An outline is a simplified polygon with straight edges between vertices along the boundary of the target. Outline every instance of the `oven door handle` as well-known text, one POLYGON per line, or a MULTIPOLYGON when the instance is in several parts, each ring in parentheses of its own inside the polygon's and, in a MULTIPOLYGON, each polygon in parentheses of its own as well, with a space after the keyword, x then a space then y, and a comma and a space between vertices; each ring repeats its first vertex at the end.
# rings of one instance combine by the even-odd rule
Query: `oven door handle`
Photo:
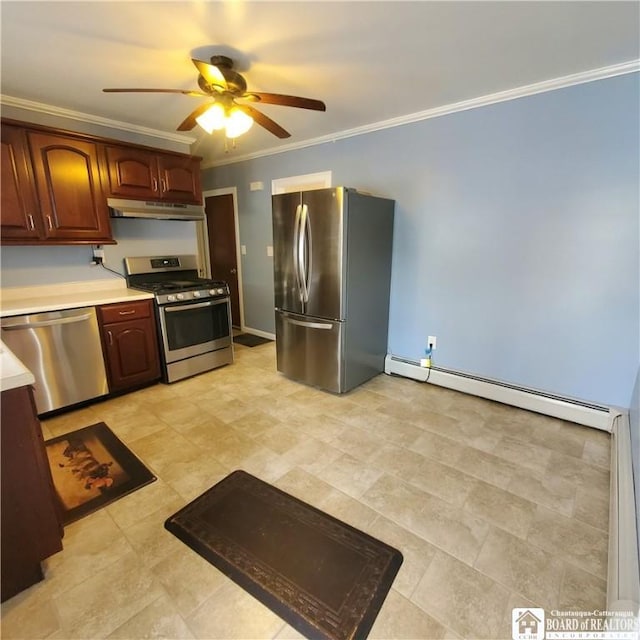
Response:
POLYGON ((168 313, 171 312, 177 312, 190 309, 195 309, 222 304, 226 303, 226 299, 222 300, 201 302, 201 303, 184 305, 166 306, 164 307, 164 311, 168 313))

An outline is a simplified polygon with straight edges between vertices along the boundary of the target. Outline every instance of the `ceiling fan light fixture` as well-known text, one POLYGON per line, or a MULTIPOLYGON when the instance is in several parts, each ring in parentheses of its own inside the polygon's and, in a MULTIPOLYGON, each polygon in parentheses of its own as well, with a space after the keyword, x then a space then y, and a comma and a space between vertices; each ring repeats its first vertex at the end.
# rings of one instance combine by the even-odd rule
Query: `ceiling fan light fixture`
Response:
POLYGON ((229 138, 235 138, 247 132, 252 126, 254 122, 252 118, 237 107, 232 107, 227 117, 225 126, 226 130, 226 136, 229 138))
POLYGON ((199 116, 195 118, 197 123, 210 135, 215 130, 219 130, 225 127, 227 120, 224 106, 219 103, 214 103, 209 109, 199 116))

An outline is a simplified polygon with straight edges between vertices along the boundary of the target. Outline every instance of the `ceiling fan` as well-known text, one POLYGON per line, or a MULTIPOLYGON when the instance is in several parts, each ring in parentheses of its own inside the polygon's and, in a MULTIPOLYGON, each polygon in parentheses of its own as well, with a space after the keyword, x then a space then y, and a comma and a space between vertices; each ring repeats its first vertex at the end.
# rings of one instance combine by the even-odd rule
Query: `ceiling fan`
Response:
POLYGON ((274 135, 280 138, 288 138, 291 134, 273 120, 249 104, 236 100, 301 108, 319 111, 326 111, 326 106, 322 101, 308 98, 270 93, 247 91, 247 84, 242 75, 233 69, 233 61, 224 55, 213 55, 209 63, 195 59, 191 59, 199 73, 198 82, 201 91, 193 90, 147 88, 104 88, 103 92, 112 93, 134 92, 139 93, 176 93, 189 96, 211 98, 190 113, 177 128, 178 131, 191 131, 197 123, 209 133, 217 129, 225 129, 227 137, 234 138, 248 130, 254 121, 274 135))

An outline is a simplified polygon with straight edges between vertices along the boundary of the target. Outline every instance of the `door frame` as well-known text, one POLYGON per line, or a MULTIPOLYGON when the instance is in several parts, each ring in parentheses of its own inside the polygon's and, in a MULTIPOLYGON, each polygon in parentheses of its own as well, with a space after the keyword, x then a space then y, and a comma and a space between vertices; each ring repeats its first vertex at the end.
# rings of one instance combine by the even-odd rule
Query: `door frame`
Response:
MULTIPOLYGON (((240 330, 245 332, 245 319, 243 293, 242 267, 240 237, 239 228, 239 217, 237 203, 237 187, 226 187, 202 192, 203 202, 203 210, 206 204, 206 197, 225 195, 232 195, 236 244, 236 257, 239 301, 240 323, 240 330)), ((196 228, 199 268, 200 273, 204 277, 211 278, 210 262, 209 241, 206 217, 205 220, 196 222, 196 228)))

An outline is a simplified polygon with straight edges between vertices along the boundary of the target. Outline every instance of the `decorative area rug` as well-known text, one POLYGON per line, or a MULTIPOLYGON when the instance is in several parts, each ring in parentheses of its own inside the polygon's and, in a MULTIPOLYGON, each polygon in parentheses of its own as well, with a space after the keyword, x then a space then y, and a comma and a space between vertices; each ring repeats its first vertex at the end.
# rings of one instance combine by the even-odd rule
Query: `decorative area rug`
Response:
POLYGON ((168 519, 165 528, 304 635, 309 638, 328 640, 365 639, 403 561, 399 551, 243 471, 235 471, 168 519))
POLYGON ((68 524, 124 496, 157 479, 145 466, 117 437, 105 423, 101 422, 45 441, 46 451, 56 493, 63 512, 63 524, 68 524))
POLYGON ((240 334, 233 336, 233 341, 244 346, 253 347, 265 344, 273 341, 273 340, 252 334, 248 334, 240 334))

